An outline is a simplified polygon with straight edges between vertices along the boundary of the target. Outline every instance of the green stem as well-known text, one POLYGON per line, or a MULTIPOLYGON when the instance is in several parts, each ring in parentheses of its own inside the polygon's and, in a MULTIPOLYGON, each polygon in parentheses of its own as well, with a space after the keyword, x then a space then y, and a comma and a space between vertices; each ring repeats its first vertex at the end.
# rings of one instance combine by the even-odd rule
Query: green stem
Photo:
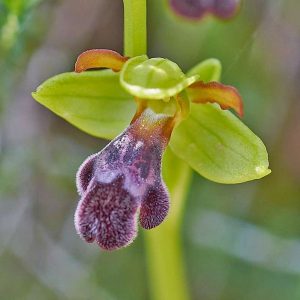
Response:
POLYGON ((147 50, 147 43, 146 20, 146 0, 123 0, 124 6, 124 55, 132 57, 135 56, 146 54, 147 50))
POLYGON ((182 258, 181 237, 180 233, 183 208, 191 180, 191 170, 188 165, 175 156, 168 148, 164 156, 163 167, 163 174, 171 196, 171 207, 169 215, 165 221, 156 228, 146 232, 146 249, 148 257, 148 264, 151 288, 151 295, 153 300, 185 300, 189 299, 187 286, 185 276, 185 272, 182 258))
MULTIPOLYGON (((191 179, 191 170, 188 165, 175 156, 170 149, 167 149, 163 162, 163 176, 168 187, 172 200, 170 213, 166 221, 156 228, 146 232, 146 248, 148 259, 149 276, 152 299, 159 300, 189 300, 182 257, 180 233, 182 215, 184 203, 191 179)), ((146 15, 146 0, 123 0, 124 4, 124 55, 131 57, 146 54, 147 50, 146 15)))

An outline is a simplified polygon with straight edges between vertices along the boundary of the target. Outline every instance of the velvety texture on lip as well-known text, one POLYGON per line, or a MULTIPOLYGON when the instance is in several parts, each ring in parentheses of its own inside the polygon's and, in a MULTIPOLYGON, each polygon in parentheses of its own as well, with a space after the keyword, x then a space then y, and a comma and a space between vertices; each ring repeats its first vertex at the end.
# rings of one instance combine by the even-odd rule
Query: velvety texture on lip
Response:
POLYGON ((96 240, 100 247, 109 250, 119 248, 129 243, 136 235, 136 220, 135 215, 139 206, 137 199, 132 196, 123 188, 124 179, 121 175, 109 183, 101 183, 93 179, 87 192, 80 202, 77 209, 75 218, 76 222, 76 228, 81 237, 88 242, 92 242, 96 240))
POLYGON ((108 250, 118 249, 131 243, 137 234, 137 226, 138 212, 140 211, 139 220, 142 227, 146 229, 150 229, 160 224, 165 218, 169 209, 169 194, 161 176, 161 161, 163 151, 167 145, 169 138, 171 117, 161 114, 156 114, 149 108, 141 112, 124 132, 106 146, 102 151, 87 158, 81 166, 77 174, 77 184, 78 192, 81 197, 75 215, 75 226, 78 233, 84 240, 90 243, 96 241, 101 248, 108 250))

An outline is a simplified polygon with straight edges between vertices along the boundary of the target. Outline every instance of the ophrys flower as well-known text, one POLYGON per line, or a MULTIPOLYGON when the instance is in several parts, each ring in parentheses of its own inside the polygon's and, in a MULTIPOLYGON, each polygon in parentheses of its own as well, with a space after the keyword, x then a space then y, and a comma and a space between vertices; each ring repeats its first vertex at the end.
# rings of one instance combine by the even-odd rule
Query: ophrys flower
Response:
POLYGON ((107 138, 114 137, 123 129, 124 131, 111 142, 101 151, 87 158, 80 168, 77 175, 77 185, 80 198, 75 216, 75 226, 81 237, 88 242, 96 241, 103 249, 117 249, 131 243, 137 234, 137 218, 143 228, 150 229, 160 224, 166 218, 169 208, 169 195, 161 174, 161 165, 163 153, 167 146, 180 158, 184 160, 196 171, 209 179, 223 183, 237 183, 263 177, 269 173, 267 155, 264 145, 251 131, 229 112, 222 110, 232 108, 242 117, 243 107, 241 97, 235 88, 217 82, 219 75, 219 62, 211 59, 197 65, 185 75, 176 63, 164 58, 149 58, 145 55, 129 58, 110 50, 102 49, 85 51, 77 60, 75 69, 77 73, 62 74, 50 80, 40 87, 34 97, 39 101, 82 129, 97 136, 107 138), (91 72, 82 72, 88 69, 105 67, 113 69, 91 72), (59 98, 55 103, 54 96, 60 89, 59 98), (124 129, 125 122, 131 123, 124 129), (135 108, 135 114, 130 114, 135 108))

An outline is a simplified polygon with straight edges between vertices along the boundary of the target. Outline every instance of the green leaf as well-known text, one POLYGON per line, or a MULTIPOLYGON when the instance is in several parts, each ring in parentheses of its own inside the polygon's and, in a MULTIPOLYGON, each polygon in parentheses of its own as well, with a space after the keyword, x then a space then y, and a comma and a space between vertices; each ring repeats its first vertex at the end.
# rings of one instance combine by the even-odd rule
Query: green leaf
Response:
POLYGON ((147 55, 142 56, 139 56, 129 59, 124 65, 121 71, 120 80, 123 87, 131 94, 137 97, 147 99, 167 99, 181 92, 185 88, 196 81, 198 78, 198 74, 187 78, 178 66, 178 65, 171 61, 163 58, 154 58, 148 59, 147 55))
POLYGON ((190 70, 187 72, 187 76, 199 75, 199 80, 200 80, 204 82, 217 81, 219 81, 221 76, 222 67, 220 61, 217 59, 211 58, 203 61, 195 66, 190 70))
POLYGON ((103 138, 110 139, 114 138, 128 126, 135 111, 135 104, 132 96, 126 93, 119 84, 119 75, 109 70, 94 71, 79 73, 66 73, 58 75, 49 79, 37 88, 37 91, 32 94, 33 98, 43 105, 75 126, 84 131, 92 135, 103 138))
POLYGON ((185 120, 175 129, 171 138, 170 145, 171 149, 182 159, 186 161, 193 169, 203 176, 215 182, 231 184, 244 182, 264 177, 270 173, 267 152, 265 147, 261 140, 245 125, 236 117, 228 111, 221 110, 219 106, 215 104, 192 104, 190 117, 185 120))

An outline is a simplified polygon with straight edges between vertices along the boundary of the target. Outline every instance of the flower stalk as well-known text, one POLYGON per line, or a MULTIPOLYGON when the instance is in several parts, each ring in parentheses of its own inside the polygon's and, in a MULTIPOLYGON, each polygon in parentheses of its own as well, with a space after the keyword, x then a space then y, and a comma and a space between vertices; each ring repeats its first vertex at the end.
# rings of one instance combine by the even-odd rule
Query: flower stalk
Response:
POLYGON ((147 48, 147 40, 146 17, 146 0, 123 0, 124 8, 124 55, 132 57, 135 56, 146 54, 147 48))
MULTIPOLYGON (((191 179, 191 170, 188 165, 179 159, 172 153, 169 148, 164 155, 163 166, 163 176, 169 190, 171 197, 171 212, 166 221, 160 226, 145 233, 146 250, 148 263, 148 268, 150 283, 150 292, 152 299, 159 300, 188 300, 188 295, 184 269, 182 258, 182 251, 180 235, 181 222, 184 203, 191 179)), ((146 54, 147 50, 146 11, 146 0, 124 0, 124 55, 130 57, 146 54)))

